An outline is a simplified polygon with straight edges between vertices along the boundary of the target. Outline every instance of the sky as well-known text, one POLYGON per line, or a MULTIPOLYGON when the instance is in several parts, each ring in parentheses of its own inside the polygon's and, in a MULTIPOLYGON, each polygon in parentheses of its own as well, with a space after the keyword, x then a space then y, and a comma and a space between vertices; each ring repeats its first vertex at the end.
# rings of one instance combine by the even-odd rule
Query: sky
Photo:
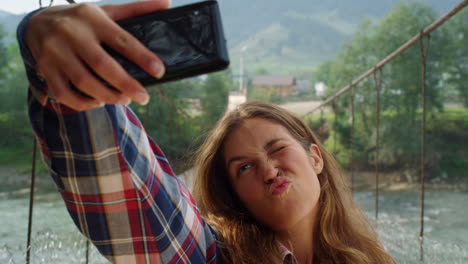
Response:
MULTIPOLYGON (((2 4, 0 6, 0 10, 6 11, 12 13, 19 14, 28 12, 37 9, 39 6, 39 0, 1 0, 2 4)), ((53 4, 56 5, 69 4, 64 0, 53 0, 53 4)), ((43 7, 49 4, 51 0, 42 0, 43 7)), ((79 1, 74 1, 80 3, 87 2, 96 1, 94 0, 77 0, 79 1)))

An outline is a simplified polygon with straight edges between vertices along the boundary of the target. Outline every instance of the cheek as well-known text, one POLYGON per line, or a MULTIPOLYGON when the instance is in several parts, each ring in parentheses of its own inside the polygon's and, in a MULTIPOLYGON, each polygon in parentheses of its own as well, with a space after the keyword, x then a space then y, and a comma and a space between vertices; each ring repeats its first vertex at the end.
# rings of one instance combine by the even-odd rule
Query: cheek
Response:
POLYGON ((320 195, 321 190, 320 183, 318 178, 319 176, 317 175, 312 167, 312 164, 307 164, 310 165, 305 168, 305 169, 308 173, 300 180, 304 183, 300 186, 303 187, 303 191, 309 199, 316 201, 320 195))
POLYGON ((308 189, 309 197, 314 204, 316 204, 317 203, 320 196, 321 190, 320 184, 318 179, 317 175, 314 174, 309 180, 308 183, 309 188, 308 189))
POLYGON ((304 198, 303 203, 306 211, 311 210, 313 210, 318 206, 321 193, 321 188, 319 180, 317 175, 312 171, 309 175, 309 176, 305 178, 303 183, 301 187, 303 188, 302 193, 304 194, 304 198))

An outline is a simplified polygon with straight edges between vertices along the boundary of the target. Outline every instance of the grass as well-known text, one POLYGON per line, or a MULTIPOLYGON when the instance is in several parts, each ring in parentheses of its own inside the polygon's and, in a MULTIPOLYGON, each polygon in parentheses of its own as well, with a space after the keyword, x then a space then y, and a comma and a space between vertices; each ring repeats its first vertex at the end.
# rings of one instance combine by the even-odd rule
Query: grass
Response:
POLYGON ((23 165, 29 163, 31 163, 32 159, 33 145, 29 146, 8 147, 2 147, 0 150, 0 165, 23 165))
MULTIPOLYGON (((440 170, 448 173, 453 176, 460 175, 465 175, 468 168, 468 151, 466 151, 468 139, 468 108, 464 107, 446 107, 442 111, 427 115, 426 138, 426 147, 428 164, 438 164, 440 170)), ((336 157, 342 165, 346 166, 348 159, 347 155, 349 150, 340 142, 348 135, 339 134, 337 138, 338 142, 333 142, 335 133, 334 128, 335 116, 333 112, 324 112, 322 117, 319 111, 309 115, 305 118, 306 122, 317 130, 322 118, 327 123, 330 129, 328 137, 324 142, 325 146, 332 150, 335 145, 338 152, 336 157)), ((396 111, 393 109, 381 112, 381 122, 380 126, 381 138, 381 152, 385 154, 385 130, 388 129, 388 122, 398 122, 396 118, 396 111)), ((345 127, 349 130, 351 120, 348 112, 346 119, 338 120, 338 128, 344 131, 347 131, 345 127)), ((363 128, 360 114, 356 112, 355 135, 361 135, 363 128)), ((370 137, 372 137, 375 126, 375 114, 370 111, 368 113, 369 119, 370 137)), ((369 138, 372 142, 367 143, 361 140, 355 143, 361 144, 365 147, 371 149, 375 138, 369 138)), ((418 131, 416 135, 411 134, 405 136, 419 140, 419 129, 410 129, 407 131, 418 131)), ((415 125, 419 127, 421 120, 421 113, 420 109, 417 113, 415 125)), ((414 153, 414 143, 403 147, 405 152, 412 148, 414 153)), ((400 163, 397 167, 405 165, 400 163)), ((399 132, 404 133, 404 128, 399 132)), ((405 126, 404 122, 400 125, 405 126)))
MULTIPOLYGON (((33 152, 33 146, 32 144, 29 146, 7 147, 0 148, 0 166, 5 167, 14 167, 17 169, 18 173, 28 175, 31 173, 32 166, 33 152)), ((40 154, 38 149, 36 163, 36 173, 40 174, 44 174, 47 170, 41 159, 40 154)))

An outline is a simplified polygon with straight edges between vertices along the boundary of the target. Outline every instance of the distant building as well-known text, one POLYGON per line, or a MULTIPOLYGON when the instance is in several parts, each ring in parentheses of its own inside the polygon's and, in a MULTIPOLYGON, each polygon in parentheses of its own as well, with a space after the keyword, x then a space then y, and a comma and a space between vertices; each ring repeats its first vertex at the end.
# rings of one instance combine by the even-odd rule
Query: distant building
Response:
POLYGON ((315 87, 315 94, 320 97, 324 96, 325 91, 327 87, 325 83, 321 82, 317 82, 319 83, 316 83, 314 89, 315 87))
POLYGON ((230 92, 229 96, 228 103, 227 111, 231 111, 236 109, 239 105, 247 101, 247 97, 246 96, 245 91, 243 92, 230 92))
POLYGON ((296 83, 297 81, 296 89, 298 94, 302 94, 306 93, 310 90, 311 86, 311 81, 309 80, 297 80, 296 83))
POLYGON ((264 92, 269 93, 272 91, 277 95, 281 97, 287 97, 296 94, 296 79, 294 76, 286 75, 259 75, 253 78, 252 85, 256 92, 260 93, 264 92))

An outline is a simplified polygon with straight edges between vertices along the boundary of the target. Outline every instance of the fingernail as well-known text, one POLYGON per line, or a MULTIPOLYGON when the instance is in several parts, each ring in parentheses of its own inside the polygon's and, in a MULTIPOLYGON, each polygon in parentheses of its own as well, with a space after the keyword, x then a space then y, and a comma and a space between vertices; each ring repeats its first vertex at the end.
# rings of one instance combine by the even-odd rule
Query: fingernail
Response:
POLYGON ((127 97, 123 97, 125 98, 121 98, 118 102, 118 104, 129 105, 131 103, 131 99, 127 97))
POLYGON ((140 91, 135 94, 135 101, 142 105, 146 105, 149 101, 149 96, 147 92, 145 91, 140 91))
POLYGON ((152 73, 155 77, 159 79, 162 78, 165 72, 164 64, 163 66, 160 62, 155 61, 151 64, 150 68, 151 66, 152 73))

